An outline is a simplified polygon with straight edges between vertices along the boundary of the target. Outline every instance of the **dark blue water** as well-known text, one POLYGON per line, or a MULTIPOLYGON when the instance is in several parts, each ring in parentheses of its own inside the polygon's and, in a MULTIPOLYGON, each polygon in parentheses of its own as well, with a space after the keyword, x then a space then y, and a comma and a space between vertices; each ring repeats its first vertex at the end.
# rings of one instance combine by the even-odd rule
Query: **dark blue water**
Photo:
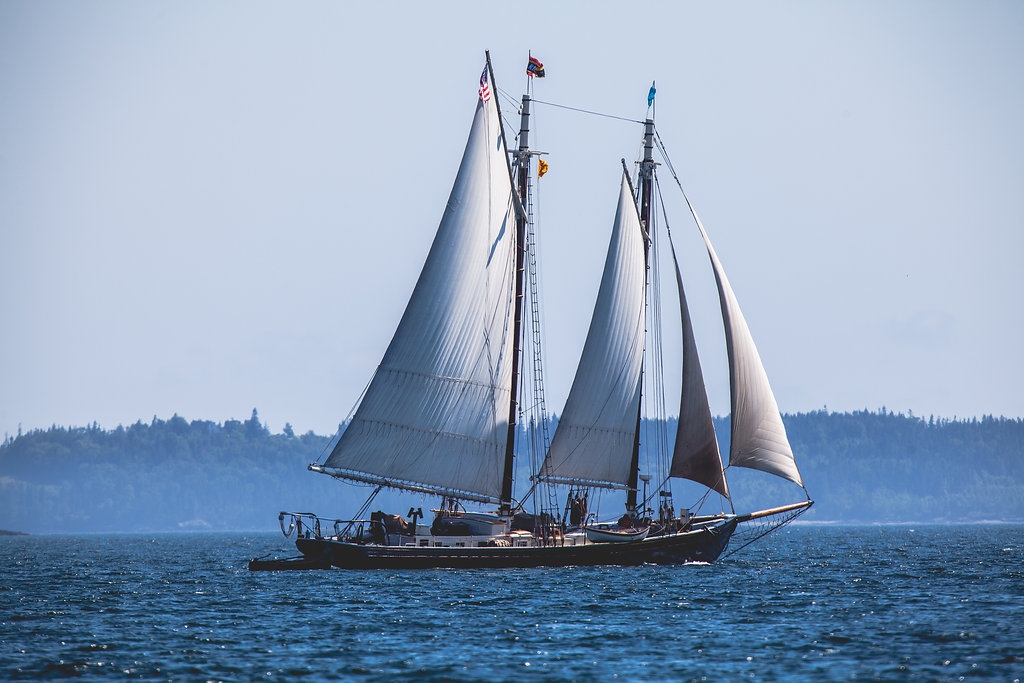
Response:
POLYGON ((321 571, 249 573, 246 560, 266 553, 293 554, 287 540, 272 534, 220 534, 0 537, 0 679, 353 680, 761 680, 1020 681, 1024 673, 1024 525, 859 527, 792 526, 716 564, 668 567, 392 572, 321 571))

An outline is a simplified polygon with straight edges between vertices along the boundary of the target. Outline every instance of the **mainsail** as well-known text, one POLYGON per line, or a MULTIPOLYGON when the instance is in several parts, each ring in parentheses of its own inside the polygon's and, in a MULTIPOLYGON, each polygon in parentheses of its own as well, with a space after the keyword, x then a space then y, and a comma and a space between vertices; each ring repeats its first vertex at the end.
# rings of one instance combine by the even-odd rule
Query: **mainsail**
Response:
POLYGON ((575 377, 541 472, 548 481, 621 488, 627 485, 632 451, 635 439, 645 335, 645 240, 635 202, 624 174, 600 287, 588 334, 575 377))
POLYGON ((355 414, 321 469, 332 475, 353 480, 498 503, 507 438, 512 378, 515 245, 513 190, 495 98, 482 88, 464 155, 434 241, 399 326, 355 414))

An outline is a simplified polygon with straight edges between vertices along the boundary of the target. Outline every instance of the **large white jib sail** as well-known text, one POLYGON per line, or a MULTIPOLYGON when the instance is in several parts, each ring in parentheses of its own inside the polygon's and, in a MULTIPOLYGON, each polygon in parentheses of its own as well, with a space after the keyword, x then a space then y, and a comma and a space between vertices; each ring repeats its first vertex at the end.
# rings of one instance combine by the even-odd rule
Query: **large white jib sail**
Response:
POLYGON ((723 318, 729 362, 731 393, 731 431, 729 464, 764 471, 803 485, 778 407, 766 373, 747 324, 739 306, 738 301, 704 227, 691 204, 690 209, 704 240, 716 279, 723 318))

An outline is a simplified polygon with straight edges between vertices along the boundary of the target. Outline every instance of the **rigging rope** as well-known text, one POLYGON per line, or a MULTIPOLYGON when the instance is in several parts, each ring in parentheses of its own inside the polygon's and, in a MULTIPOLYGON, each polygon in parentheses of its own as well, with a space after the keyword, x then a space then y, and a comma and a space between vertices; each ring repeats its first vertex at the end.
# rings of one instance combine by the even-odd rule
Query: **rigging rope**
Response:
MULTIPOLYGON (((648 283, 648 323, 647 328, 649 343, 647 350, 650 366, 645 378, 645 412, 648 419, 644 428, 648 475, 655 472, 655 480, 663 480, 667 482, 670 456, 670 450, 667 429, 667 409, 665 389, 665 369, 662 312, 661 269, 662 249, 658 235, 658 218, 659 208, 663 209, 655 196, 650 199, 652 209, 650 222, 647 229, 650 240, 650 266, 651 276, 648 283)), ((645 510, 657 499, 659 511, 665 501, 661 494, 664 490, 671 494, 667 484, 660 484, 645 497, 644 504, 645 510)), ((668 227, 667 219, 663 225, 668 227)))
POLYGON ((808 510, 809 506, 764 517, 762 521, 749 520, 741 523, 742 529, 739 525, 733 535, 733 542, 723 558, 733 555, 759 539, 787 525, 808 510))
MULTIPOLYGON (((499 96, 503 97, 511 107, 510 111, 514 111, 519 112, 521 107, 520 102, 516 101, 508 92, 498 87, 497 91, 499 96)), ((514 136, 514 140, 518 141, 519 133, 518 129, 514 126, 512 121, 505 115, 505 111, 502 109, 501 117, 504 122, 507 129, 516 131, 514 136)))
POLYGON ((644 121, 593 111, 545 101, 533 99, 534 103, 546 105, 596 116, 614 119, 643 125, 644 121))
MULTIPOLYGON (((684 197, 686 197, 685 191, 682 186, 680 180, 668 155, 667 150, 660 136, 660 134, 655 128, 655 141, 667 167, 684 197)), ((689 201, 687 197, 687 204, 689 201)))

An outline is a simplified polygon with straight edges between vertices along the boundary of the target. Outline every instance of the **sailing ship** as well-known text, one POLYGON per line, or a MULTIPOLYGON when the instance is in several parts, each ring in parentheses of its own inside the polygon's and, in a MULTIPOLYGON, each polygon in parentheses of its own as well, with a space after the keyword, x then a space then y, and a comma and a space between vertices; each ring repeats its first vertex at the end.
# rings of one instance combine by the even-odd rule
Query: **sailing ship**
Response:
MULTIPOLYGON (((358 568, 510 567, 711 562, 723 555, 739 527, 756 524, 755 538, 787 523, 811 506, 765 372, 737 300, 704 227, 686 199, 708 253, 717 284, 727 343, 732 400, 729 466, 758 469, 794 483, 807 500, 745 514, 735 513, 713 423, 678 262, 671 247, 681 323, 682 361, 678 429, 659 466, 641 458, 641 426, 644 420, 645 352, 650 346, 648 299, 658 190, 654 152, 657 131, 652 115, 643 121, 643 151, 634 180, 625 161, 605 264, 589 330, 566 402, 550 439, 543 390, 531 191, 533 162, 541 153, 529 147, 532 95, 522 96, 517 148, 509 151, 489 54, 477 90, 474 115, 462 160, 433 242, 400 323, 360 402, 310 470, 372 488, 372 494, 352 519, 327 519, 311 513, 282 512, 279 517, 285 536, 298 529, 296 545, 306 561, 295 565, 358 568), (431 525, 422 524, 422 506, 411 508, 406 517, 376 512, 365 518, 375 496, 384 488, 440 497, 431 525), (703 515, 673 508, 669 479, 690 479, 729 502, 729 511, 703 515), (589 509, 603 491, 625 491, 625 510, 600 523, 589 509), (533 445, 525 493, 514 496, 525 445, 533 445), (661 472, 648 496, 652 468, 661 472)), ((253 561, 251 569, 282 568, 282 564, 253 561)), ((531 79, 540 63, 531 56, 531 79)))

